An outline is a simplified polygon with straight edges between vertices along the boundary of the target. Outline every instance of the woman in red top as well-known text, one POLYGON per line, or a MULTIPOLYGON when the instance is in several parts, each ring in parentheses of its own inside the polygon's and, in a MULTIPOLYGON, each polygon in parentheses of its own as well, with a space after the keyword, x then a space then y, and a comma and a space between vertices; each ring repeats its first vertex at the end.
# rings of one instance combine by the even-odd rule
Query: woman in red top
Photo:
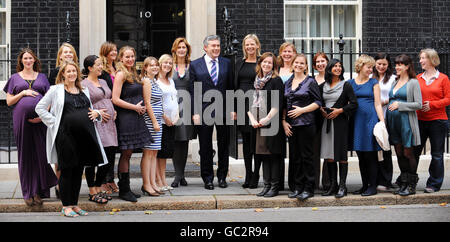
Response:
POLYGON ((425 49, 420 52, 420 63, 423 70, 426 70, 417 76, 421 89, 423 104, 423 108, 417 112, 421 139, 421 145, 416 147, 415 152, 417 162, 418 161, 424 145, 427 139, 430 138, 432 160, 430 164, 429 171, 430 176, 427 181, 425 192, 428 193, 439 191, 443 182, 444 172, 443 154, 444 150, 445 138, 447 134, 448 124, 448 118, 446 112, 446 106, 450 105, 450 83, 449 79, 446 75, 439 72, 436 68, 440 63, 438 53, 432 49, 425 49))

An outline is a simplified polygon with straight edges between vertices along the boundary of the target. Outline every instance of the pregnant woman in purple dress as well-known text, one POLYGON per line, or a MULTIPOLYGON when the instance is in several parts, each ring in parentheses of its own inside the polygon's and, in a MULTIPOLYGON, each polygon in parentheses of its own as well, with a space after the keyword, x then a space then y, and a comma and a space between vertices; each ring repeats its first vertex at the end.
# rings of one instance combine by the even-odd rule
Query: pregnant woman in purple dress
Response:
POLYGON ((48 164, 46 156, 46 127, 41 121, 35 111, 35 107, 49 88, 49 83, 45 75, 40 73, 40 62, 32 50, 25 48, 19 54, 17 64, 17 73, 11 76, 3 90, 7 95, 7 105, 13 107, 13 126, 18 154, 18 162, 19 174, 22 192, 25 203, 29 206, 38 205, 42 205, 42 198, 50 198, 50 188, 57 184, 57 179, 50 165, 48 164))

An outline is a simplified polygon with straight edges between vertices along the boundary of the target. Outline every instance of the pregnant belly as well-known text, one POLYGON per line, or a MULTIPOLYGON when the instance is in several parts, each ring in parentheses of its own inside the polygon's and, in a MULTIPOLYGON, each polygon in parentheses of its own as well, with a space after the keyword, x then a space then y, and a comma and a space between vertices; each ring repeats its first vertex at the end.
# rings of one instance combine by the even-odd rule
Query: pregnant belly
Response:
POLYGON ((39 95, 35 97, 28 96, 21 98, 14 108, 14 111, 15 115, 18 114, 22 116, 22 114, 25 119, 30 119, 38 117, 37 113, 35 112, 35 108, 37 104, 41 99, 43 95, 39 95))
POLYGON ((81 131, 87 129, 88 129, 92 126, 93 128, 94 124, 93 121, 90 120, 88 114, 89 110, 87 108, 85 109, 78 109, 65 116, 64 121, 65 123, 69 124, 70 127, 72 131, 81 131))

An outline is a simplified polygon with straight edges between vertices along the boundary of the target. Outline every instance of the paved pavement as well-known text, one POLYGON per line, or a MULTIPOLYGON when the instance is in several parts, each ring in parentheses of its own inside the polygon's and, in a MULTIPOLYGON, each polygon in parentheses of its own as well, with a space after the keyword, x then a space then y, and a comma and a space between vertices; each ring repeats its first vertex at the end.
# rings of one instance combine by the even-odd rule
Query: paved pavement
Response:
MULTIPOLYGON (((84 179, 80 196, 79 205, 86 210, 94 212, 111 211, 116 208, 125 211, 170 210, 199 210, 222 209, 269 208, 310 207, 351 206, 395 205, 414 204, 440 204, 444 206, 450 202, 450 170, 448 165, 450 157, 446 154, 446 177, 441 191, 433 194, 427 194, 423 193, 428 175, 427 168, 429 164, 428 159, 421 160, 418 174, 420 179, 417 188, 417 195, 403 197, 387 192, 379 192, 376 196, 366 197, 349 194, 361 187, 361 179, 357 167, 357 160, 350 159, 350 167, 347 182, 349 195, 341 199, 337 199, 333 197, 321 197, 321 190, 316 189, 314 197, 302 202, 287 197, 288 191, 281 191, 279 196, 271 198, 262 198, 254 195, 262 190, 262 177, 258 189, 244 189, 240 186, 244 183, 243 161, 231 159, 230 164, 230 171, 227 180, 228 188, 219 188, 216 179, 214 191, 204 189, 202 180, 199 176, 199 167, 197 163, 191 161, 187 167, 188 174, 187 181, 189 185, 185 187, 181 186, 159 197, 141 197, 137 203, 126 202, 118 198, 118 194, 112 194, 113 199, 105 205, 101 205, 88 201, 88 188, 84 179)), ((27 207, 24 203, 19 182, 17 178, 17 165, 0 165, 0 213, 9 212, 58 212, 61 208, 61 202, 57 199, 52 188, 51 193, 51 198, 45 199, 43 206, 27 207)), ((142 182, 137 172, 131 180, 131 188, 136 193, 141 194, 140 189, 142 182)), ((167 181, 170 185, 172 181, 173 167, 169 159, 167 167, 168 175, 167 181)), ((394 179, 399 175, 398 168, 394 159, 394 179)), ((137 166, 140 158, 133 158, 132 167, 137 166)))

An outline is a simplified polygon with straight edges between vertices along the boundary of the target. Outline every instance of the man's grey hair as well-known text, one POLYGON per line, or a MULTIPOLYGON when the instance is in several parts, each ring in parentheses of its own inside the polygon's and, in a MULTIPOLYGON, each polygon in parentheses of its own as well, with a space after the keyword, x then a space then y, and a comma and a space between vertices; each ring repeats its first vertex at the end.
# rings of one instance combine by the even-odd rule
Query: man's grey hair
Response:
POLYGON ((203 42, 204 46, 208 46, 209 41, 218 40, 219 42, 221 41, 220 36, 216 35, 210 35, 206 37, 203 42))

